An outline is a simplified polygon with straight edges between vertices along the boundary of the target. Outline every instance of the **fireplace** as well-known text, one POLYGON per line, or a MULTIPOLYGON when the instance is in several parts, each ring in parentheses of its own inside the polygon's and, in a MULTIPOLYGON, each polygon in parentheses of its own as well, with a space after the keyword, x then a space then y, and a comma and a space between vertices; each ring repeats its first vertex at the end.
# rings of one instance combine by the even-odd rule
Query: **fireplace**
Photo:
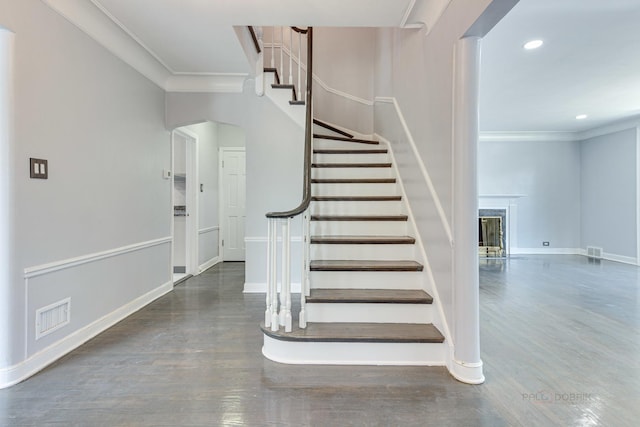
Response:
POLYGON ((491 257, 505 257, 507 254, 507 213, 506 209, 480 209, 478 223, 478 251, 480 256, 491 257))

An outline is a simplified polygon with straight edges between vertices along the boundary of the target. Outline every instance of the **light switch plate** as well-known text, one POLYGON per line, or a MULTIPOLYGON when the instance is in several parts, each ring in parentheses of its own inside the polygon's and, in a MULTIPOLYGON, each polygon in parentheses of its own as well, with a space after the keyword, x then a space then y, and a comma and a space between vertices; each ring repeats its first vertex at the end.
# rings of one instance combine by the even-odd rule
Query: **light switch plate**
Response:
POLYGON ((48 179, 48 160, 42 159, 30 158, 30 178, 35 179, 48 179))

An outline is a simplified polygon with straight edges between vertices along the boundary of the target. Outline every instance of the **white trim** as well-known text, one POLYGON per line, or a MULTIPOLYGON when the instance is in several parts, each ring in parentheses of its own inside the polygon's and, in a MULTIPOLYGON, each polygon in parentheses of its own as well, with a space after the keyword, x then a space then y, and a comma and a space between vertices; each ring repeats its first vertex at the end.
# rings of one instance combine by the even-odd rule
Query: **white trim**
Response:
POLYGON ((578 248, 556 248, 552 247, 538 248, 527 248, 511 247, 511 255, 582 255, 582 249, 578 248))
POLYGON ((481 194, 477 197, 480 199, 485 198, 489 199, 493 198, 502 199, 513 199, 525 197, 527 196, 524 194, 481 194))
MULTIPOLYGON (((267 282, 245 282, 244 285, 243 293, 266 293, 267 286, 267 282)), ((301 282, 291 282, 291 293, 295 293, 299 294, 301 290, 301 282)), ((280 289, 279 283, 277 288, 280 289)))
POLYGON ((112 14, 97 0, 90 0, 102 13, 110 19, 132 39, 152 56, 156 60, 170 72, 175 74, 175 71, 166 63, 150 48, 130 30, 119 20, 112 14))
POLYGON ((576 140, 585 140, 626 130, 640 126, 640 117, 634 117, 636 118, 627 119, 619 121, 595 128, 585 131, 576 133, 576 140))
MULTIPOLYGON (((244 242, 247 243, 267 243, 269 239, 265 236, 251 236, 249 237, 245 237, 244 242)), ((291 242, 302 242, 302 237, 300 236, 292 236, 291 238, 291 242)), ((281 242, 282 240, 281 236, 278 236, 278 242, 281 242)))
POLYGON ((387 103, 393 104, 406 136, 414 154, 415 159, 421 171, 437 210, 441 222, 451 246, 453 245, 453 240, 451 227, 444 211, 442 204, 428 172, 420 154, 397 101, 395 97, 376 97, 374 102, 387 103))
POLYGON ((413 10, 416 2, 416 0, 410 0, 404 13, 399 26, 401 28, 406 28, 407 20, 408 22, 409 17, 413 10))
POLYGON ((636 196, 636 261, 636 265, 640 265, 640 125, 636 129, 636 196))
POLYGON ((28 279, 61 270, 97 261, 156 246, 172 242, 171 236, 142 242, 100 252, 85 255, 30 267, 24 268, 24 278, 28 279))
MULTIPOLYGON (((438 315, 434 319, 435 326, 439 328, 445 337, 445 342, 452 343, 452 336, 444 312, 437 288, 435 278, 421 237, 419 233, 415 232, 416 243, 423 262, 425 267, 424 271, 427 276, 430 286, 425 291, 429 292, 433 297, 433 304, 436 306, 438 315)), ((396 166, 397 164, 393 149, 389 141, 385 138, 375 133, 376 138, 387 145, 389 155, 397 175, 396 177, 410 221, 415 231, 416 227, 415 218, 412 211, 403 183, 396 166)), ((444 356, 448 357, 449 353, 444 356)))
POLYGON ((507 132, 496 131, 494 132, 480 132, 479 138, 480 142, 543 142, 547 141, 554 142, 559 142, 574 141, 578 140, 577 134, 573 132, 535 131, 527 131, 507 132))
POLYGON ((133 300, 99 319, 65 337, 21 362, 9 367, 0 369, 0 389, 16 384, 33 375, 55 361, 83 344, 100 333, 162 296, 173 290, 173 282, 167 282, 162 285, 133 300))
POLYGON ((609 253, 603 252, 602 255, 602 259, 603 259, 615 262, 634 265, 638 265, 638 261, 636 258, 627 256, 620 255, 609 253))
POLYGON ((203 228, 198 230, 198 234, 204 234, 209 233, 214 231, 219 230, 220 227, 218 226, 211 226, 213 227, 209 227, 203 228))
POLYGON ((484 382, 485 378, 483 374, 483 365, 482 361, 475 363, 465 363, 454 359, 450 365, 448 365, 449 371, 454 378, 459 381, 468 384, 480 384, 484 382))
MULTIPOLYGON (((328 92, 333 94, 358 103, 369 106, 374 106, 374 101, 365 99, 339 90, 334 88, 330 86, 325 82, 317 75, 313 72, 313 80, 323 89, 328 92)), ((284 53, 291 57, 296 64, 299 64, 299 59, 292 55, 290 50, 287 46, 280 43, 274 43, 273 46, 277 48, 282 49, 284 53)), ((306 64, 302 63, 300 65, 303 70, 306 71, 306 64)), ((272 47, 270 43, 265 44, 265 49, 272 47)))
POLYGON ((178 73, 167 77, 162 87, 168 92, 225 93, 242 93, 245 80, 250 76, 246 74, 231 73, 225 74, 196 74, 178 73))
POLYGON ((199 266, 199 273, 201 273, 206 270, 212 267, 221 262, 221 260, 220 256, 217 256, 204 263, 199 266))

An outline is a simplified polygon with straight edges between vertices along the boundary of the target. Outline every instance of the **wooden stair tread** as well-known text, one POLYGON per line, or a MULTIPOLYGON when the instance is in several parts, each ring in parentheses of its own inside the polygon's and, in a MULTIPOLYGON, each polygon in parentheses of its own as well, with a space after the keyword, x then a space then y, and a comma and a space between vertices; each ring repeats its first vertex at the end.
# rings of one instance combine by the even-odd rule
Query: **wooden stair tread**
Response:
POLYGON ((433 299, 429 294, 422 290, 402 290, 380 289, 312 289, 309 296, 305 298, 307 303, 364 303, 387 304, 433 304, 433 299))
POLYGON ((379 141, 369 140, 357 138, 353 138, 343 137, 329 135, 315 134, 314 132, 313 137, 319 139, 324 139, 340 141, 348 142, 353 143, 357 143, 377 145, 379 144, 379 141))
POLYGON ((303 100, 292 100, 288 102, 290 103, 288 104, 293 105, 306 105, 305 101, 303 100))
POLYGON ((376 183, 396 183, 396 178, 314 178, 310 181, 313 183, 334 184, 353 184, 376 183))
POLYGON ((393 195, 391 196, 312 196, 312 201, 369 201, 401 201, 403 196, 397 195, 393 195))
POLYGON ((311 218, 312 221, 407 221, 409 216, 405 215, 312 215, 311 218))
POLYGON ((262 324, 261 328, 264 334, 278 340, 308 342, 357 342, 380 343, 444 343, 444 337, 433 324, 379 323, 310 323, 302 330, 298 325, 294 325, 291 332, 286 333, 283 328, 276 332, 271 331, 262 324))
POLYGON ((292 90, 293 100, 289 102, 296 102, 298 101, 297 96, 295 85, 291 84, 281 84, 275 83, 277 84, 272 84, 271 87, 275 89, 287 89, 292 90))
POLYGON ((387 162, 383 163, 313 163, 312 166, 314 168, 391 168, 392 164, 387 162))
POLYGON ((324 236, 312 236, 310 240, 311 244, 415 244, 415 238, 408 236, 374 236, 352 235, 328 235, 324 236))
POLYGON ((322 121, 314 118, 313 123, 324 128, 344 136, 345 137, 349 138, 353 138, 353 135, 347 132, 337 128, 322 121))
POLYGON ((310 270, 315 271, 423 271, 423 265, 415 261, 388 261, 366 260, 313 260, 310 264, 310 270))
POLYGON ((384 154, 388 153, 388 149, 314 149, 313 152, 315 154, 384 154))

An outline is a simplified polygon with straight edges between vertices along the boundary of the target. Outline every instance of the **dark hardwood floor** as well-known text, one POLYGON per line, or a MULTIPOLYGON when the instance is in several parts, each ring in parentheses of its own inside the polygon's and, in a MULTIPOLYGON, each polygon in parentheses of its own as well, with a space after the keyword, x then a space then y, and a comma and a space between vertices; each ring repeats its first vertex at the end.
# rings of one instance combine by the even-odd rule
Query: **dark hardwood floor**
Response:
POLYGON ((640 415, 640 268, 608 262, 597 264, 576 256, 519 256, 506 260, 481 260, 481 340, 486 382, 475 387, 457 382, 442 367, 291 366, 274 363, 261 356, 262 335, 259 327, 264 311, 264 295, 243 294, 244 264, 223 263, 184 283, 171 293, 123 321, 27 381, 0 392, 0 426, 8 426, 508 426, 636 426, 640 415))

